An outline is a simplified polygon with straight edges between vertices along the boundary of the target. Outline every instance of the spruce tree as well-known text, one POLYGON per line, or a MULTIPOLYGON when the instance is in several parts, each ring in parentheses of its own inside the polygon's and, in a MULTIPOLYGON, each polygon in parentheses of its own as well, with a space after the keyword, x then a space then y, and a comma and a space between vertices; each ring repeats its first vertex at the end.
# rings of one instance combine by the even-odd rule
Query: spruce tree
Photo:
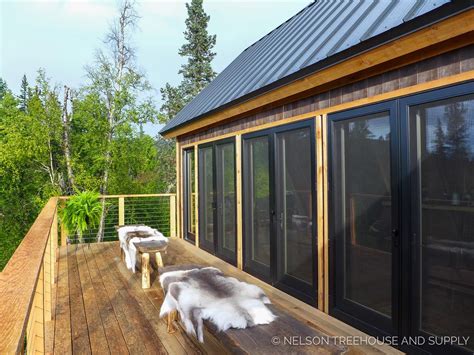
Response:
POLYGON ((203 8, 203 0, 191 0, 191 3, 186 3, 188 16, 185 22, 186 28, 184 35, 186 42, 179 50, 179 55, 183 57, 187 58, 187 62, 181 66, 179 72, 183 77, 182 82, 176 88, 168 83, 160 90, 162 95, 163 104, 160 110, 160 121, 164 123, 170 120, 208 84, 215 78, 216 74, 212 68, 211 63, 216 54, 213 50, 216 42, 216 36, 208 34, 207 28, 210 16, 206 14, 203 8))
POLYGON ((186 3, 188 17, 185 22, 186 26, 186 30, 184 34, 186 42, 179 51, 180 56, 188 58, 187 63, 182 66, 179 73, 183 75, 185 92, 188 97, 193 98, 209 83, 215 78, 216 74, 212 68, 211 63, 216 54, 212 50, 216 43, 216 35, 209 35, 207 29, 210 16, 206 14, 203 8, 203 0, 192 0, 190 4, 186 3))
POLYGON ((20 92, 19 98, 20 102, 20 109, 21 111, 26 112, 29 95, 29 85, 26 76, 27 75, 23 75, 20 92))

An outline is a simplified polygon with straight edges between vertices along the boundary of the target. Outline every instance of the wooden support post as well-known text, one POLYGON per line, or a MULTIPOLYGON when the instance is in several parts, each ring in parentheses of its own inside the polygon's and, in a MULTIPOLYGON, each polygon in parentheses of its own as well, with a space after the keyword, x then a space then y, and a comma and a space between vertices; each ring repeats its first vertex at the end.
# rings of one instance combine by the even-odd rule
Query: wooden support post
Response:
MULTIPOLYGON (((175 218, 175 236, 180 238, 181 234, 181 210, 180 206, 181 192, 181 152, 180 145, 176 140, 176 148, 175 146, 176 152, 176 191, 175 210, 175 214, 174 212, 175 218)), ((170 201, 170 214, 171 212, 171 199, 170 201)))
POLYGON ((169 214, 170 222, 170 236, 172 237, 176 237, 177 233, 176 228, 177 230, 177 225, 176 221, 177 217, 176 202, 176 196, 171 194, 169 203, 170 207, 169 211, 170 215, 169 214))
POLYGON ((317 307, 322 311, 324 311, 324 281, 325 277, 324 268, 324 199, 323 176, 323 154, 322 139, 323 135, 322 124, 322 117, 318 115, 315 119, 316 135, 316 180, 314 183, 316 184, 317 214, 317 261, 316 259, 318 274, 318 284, 317 307))
POLYGON ((242 137, 240 134, 236 136, 236 204, 237 212, 236 210, 237 218, 237 266, 239 269, 243 269, 243 252, 242 248, 243 244, 242 237, 243 239, 242 224, 242 175, 241 177, 242 159, 241 155, 242 147, 242 137))
POLYGON ((118 200, 118 225, 120 226, 125 225, 125 214, 124 201, 124 197, 119 197, 118 200))
POLYGON ((194 161, 195 167, 194 165, 195 191, 195 196, 194 194, 195 201, 194 205, 195 209, 195 244, 198 248, 199 246, 199 211, 198 207, 199 201, 198 196, 199 192, 198 188, 199 186, 198 181, 198 147, 196 144, 194 147, 194 161))
POLYGON ((158 267, 162 267, 164 266, 161 254, 161 252, 156 252, 155 256, 156 258, 156 262, 158 267))
MULTIPOLYGON (((61 246, 65 246, 67 245, 68 233, 68 232, 63 223, 61 221, 61 246)), ((61 208, 64 208, 66 203, 65 199, 64 201, 63 199, 60 204, 61 208)))
POLYGON ((329 235, 328 228, 328 162, 327 141, 328 137, 327 124, 327 115, 322 115, 322 152, 323 174, 323 192, 323 213, 324 225, 323 229, 324 261, 324 312, 329 314, 329 263, 328 240, 329 235))
POLYGON ((51 228, 50 234, 51 244, 50 242, 51 263, 50 267, 51 285, 54 285, 56 281, 55 274, 55 268, 56 262, 57 260, 56 255, 58 240, 58 210, 57 208, 55 214, 51 228))
POLYGON ((48 238, 48 242, 43 260, 43 270, 44 274, 43 283, 43 296, 44 320, 47 321, 52 321, 52 299, 51 266, 52 261, 51 246, 52 240, 50 232, 50 237, 48 238))
POLYGON ((150 258, 149 253, 143 253, 141 258, 142 266, 142 289, 146 289, 150 288, 150 258))

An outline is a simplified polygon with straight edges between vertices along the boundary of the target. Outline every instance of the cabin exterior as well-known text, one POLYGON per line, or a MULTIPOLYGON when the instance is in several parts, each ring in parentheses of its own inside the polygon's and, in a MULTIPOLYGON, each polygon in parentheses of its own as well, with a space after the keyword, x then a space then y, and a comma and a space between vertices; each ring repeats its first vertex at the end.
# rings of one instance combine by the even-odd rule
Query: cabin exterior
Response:
POLYGON ((337 2, 333 1, 316 1, 244 51, 161 131, 163 137, 176 138, 177 182, 177 236, 323 312, 371 335, 398 337, 401 351, 440 353, 471 353, 474 349, 474 4, 470 1, 337 2), (450 343, 443 336, 460 337, 450 343), (426 340, 416 342, 417 336, 426 340))

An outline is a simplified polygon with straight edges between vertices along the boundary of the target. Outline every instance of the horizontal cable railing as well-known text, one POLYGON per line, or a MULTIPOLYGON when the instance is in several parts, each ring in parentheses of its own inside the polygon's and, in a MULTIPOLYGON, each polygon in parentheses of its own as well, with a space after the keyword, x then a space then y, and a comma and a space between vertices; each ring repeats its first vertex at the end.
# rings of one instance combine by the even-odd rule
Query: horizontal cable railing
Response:
MULTIPOLYGON (((42 210, 0 275, 0 354, 21 353, 44 353, 50 350, 45 348, 48 329, 55 315, 54 294, 57 272, 56 266, 58 253, 57 249, 59 241, 63 246, 69 243, 77 243, 76 238, 68 237, 67 233, 58 218, 58 211, 64 204, 68 197, 55 197, 50 199, 42 210)), ((117 233, 114 226, 126 224, 145 224, 157 229, 167 236, 176 236, 176 194, 152 194, 148 195, 106 195, 106 210, 105 229, 103 241, 117 240, 117 233)), ((93 230, 83 240, 89 243, 95 242, 97 230, 93 230)))
MULTIPOLYGON (((176 198, 175 194, 151 194, 149 195, 109 195, 105 196, 106 201, 104 230, 102 238, 102 241, 114 241, 118 239, 116 230, 116 226, 122 225, 141 224, 149 226, 158 230, 166 236, 176 236, 176 198)), ((82 243, 93 243, 97 241, 97 236, 98 228, 94 228, 83 235, 82 243)), ((68 235, 64 228, 61 228, 61 244, 71 243, 79 243, 78 239, 68 235)), ((67 200, 67 197, 62 198, 67 200)))

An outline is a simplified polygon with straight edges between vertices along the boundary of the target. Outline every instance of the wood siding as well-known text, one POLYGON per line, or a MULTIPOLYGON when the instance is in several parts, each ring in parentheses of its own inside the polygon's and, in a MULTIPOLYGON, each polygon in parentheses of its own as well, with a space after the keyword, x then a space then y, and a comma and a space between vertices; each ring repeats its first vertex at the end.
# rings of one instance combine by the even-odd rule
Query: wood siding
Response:
POLYGON ((179 136, 178 140, 181 145, 191 144, 206 139, 210 139, 246 129, 308 113, 349 102, 370 97, 421 84, 474 70, 474 44, 390 71, 347 85, 287 104, 283 105, 246 117, 229 121, 227 123, 206 129, 195 134, 179 136))

